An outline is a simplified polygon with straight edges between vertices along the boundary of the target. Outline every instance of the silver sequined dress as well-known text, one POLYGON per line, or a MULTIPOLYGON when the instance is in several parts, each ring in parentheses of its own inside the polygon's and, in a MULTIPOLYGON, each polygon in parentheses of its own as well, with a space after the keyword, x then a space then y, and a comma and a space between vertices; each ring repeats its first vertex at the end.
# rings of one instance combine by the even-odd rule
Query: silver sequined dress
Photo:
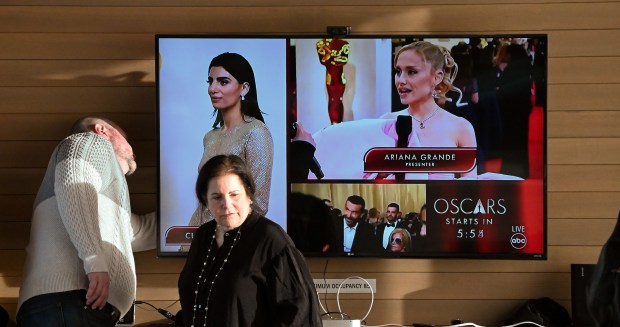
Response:
MULTIPOLYGON (((266 125, 261 121, 251 117, 244 117, 246 122, 224 131, 220 128, 216 128, 210 131, 203 138, 204 152, 198 168, 199 169, 211 158, 217 155, 224 154, 232 154, 237 155, 244 160, 254 178, 256 186, 256 192, 254 202, 257 213, 264 216, 268 209, 272 170, 273 160, 273 142, 271 134, 266 125)), ((200 205, 193 214, 189 223, 190 226, 199 226, 213 218, 200 205)))

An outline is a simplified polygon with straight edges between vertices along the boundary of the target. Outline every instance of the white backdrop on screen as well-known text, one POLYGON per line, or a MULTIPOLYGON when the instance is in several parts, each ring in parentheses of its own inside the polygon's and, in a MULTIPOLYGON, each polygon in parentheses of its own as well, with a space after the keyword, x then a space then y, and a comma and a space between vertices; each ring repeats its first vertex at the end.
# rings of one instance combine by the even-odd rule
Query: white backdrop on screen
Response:
POLYGON ((264 112, 265 123, 271 132, 274 144, 274 157, 269 208, 266 216, 286 228, 286 74, 286 43, 284 39, 243 39, 159 38, 160 60, 159 84, 160 178, 159 184, 160 200, 160 252, 175 251, 179 246, 164 246, 165 231, 172 226, 186 226, 198 204, 194 191, 198 170, 198 165, 203 153, 203 136, 211 129, 215 119, 207 90, 208 67, 212 58, 224 52, 235 52, 241 54, 250 62, 255 74, 260 109, 264 112))

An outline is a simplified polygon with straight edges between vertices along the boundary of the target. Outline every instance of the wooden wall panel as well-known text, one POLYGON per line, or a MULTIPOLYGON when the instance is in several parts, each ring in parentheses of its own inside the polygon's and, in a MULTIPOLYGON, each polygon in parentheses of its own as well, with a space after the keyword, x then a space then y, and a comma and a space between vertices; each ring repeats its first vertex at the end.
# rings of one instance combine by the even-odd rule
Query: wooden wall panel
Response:
POLYGON ((1 73, 0 86, 45 86, 49 87, 57 86, 153 86, 155 80, 153 60, 56 60, 52 61, 44 60, 1 60, 0 65, 1 73))
POLYGON ((35 113, 39 114, 50 113, 73 113, 79 116, 86 112, 107 113, 121 113, 126 112, 147 113, 154 114, 156 106, 156 91, 153 86, 139 87, 126 87, 118 86, 96 87, 79 86, 59 87, 12 87, 0 87, 0 97, 3 102, 3 113, 19 114, 35 113), (56 100, 50 103, 50 97, 56 100))
POLYGON ((548 196, 547 201, 549 210, 548 213, 550 218, 604 218, 615 219, 618 215, 620 211, 619 202, 620 204, 620 192, 588 192, 579 190, 570 192, 548 192, 548 196))
MULTIPOLYGON (((0 34, 0 44, 4 44, 0 51, 0 59, 55 60, 77 59, 104 60, 154 60, 155 56, 154 45, 155 36, 151 33, 71 33, 59 33, 37 32, 39 33, 0 34)), ((535 33, 549 34, 548 54, 549 58, 610 57, 617 57, 620 53, 620 44, 612 41, 620 38, 620 31, 612 29, 600 29, 596 30, 553 30, 535 33), (601 40, 610 40, 602 43, 601 40)), ((210 30, 202 30, 201 33, 214 33, 210 30)), ((284 30, 279 35, 286 35, 288 31, 284 30)))
POLYGON ((560 138, 548 139, 547 150, 547 163, 551 165, 558 164, 580 164, 584 165, 591 164, 603 164, 616 165, 620 164, 620 158, 617 154, 620 150, 620 138, 570 138, 560 138))
POLYGON ((414 32, 444 32, 448 31, 477 32, 497 31, 504 32, 538 32, 546 30, 567 29, 567 19, 571 20, 570 28, 579 30, 610 29, 617 26, 616 18, 609 14, 620 11, 620 2, 599 2, 595 4, 589 3, 490 4, 486 5, 455 4, 448 7, 441 5, 396 5, 390 6, 378 5, 356 6, 332 5, 327 12, 323 6, 306 5, 302 6, 289 5, 275 6, 249 6, 175 7, 173 11, 168 7, 117 7, 45 6, 7 6, 0 12, 1 32, 17 33, 22 32, 93 32, 124 33, 130 31, 134 33, 186 33, 190 32, 235 33, 278 33, 284 31, 295 33, 323 33, 325 26, 337 24, 354 26, 356 33, 414 32), (234 16, 236 21, 245 24, 233 24, 229 18, 234 16), (465 19, 468 17, 480 17, 485 19, 465 19))
MULTIPOLYGON (((39 141, 60 140, 66 136, 71 125, 79 118, 92 112, 86 109, 83 114, 73 113, 67 114, 61 113, 55 114, 51 113, 27 115, 13 114, 0 114, 0 141, 39 141)), ((155 109, 150 113, 137 113, 133 112, 123 113, 111 113, 104 115, 121 125, 131 141, 155 140, 156 134, 156 120, 155 109)))
POLYGON ((548 111, 611 111, 620 110, 620 98, 612 96, 620 91, 620 84, 552 84, 548 86, 548 111))
MULTIPOLYGON (((549 35, 548 157, 548 261, 467 260, 306 259, 315 278, 341 278, 358 274, 378 280, 377 300, 366 323, 373 324, 418 322, 445 325, 453 318, 485 325, 499 325, 527 299, 547 295, 570 309, 570 263, 594 263, 618 216, 620 197, 620 111, 620 42, 620 24, 615 13, 620 12, 620 1, 536 0, 419 1, 395 0, 311 1, 258 0, 212 1, 176 0, 92 0, 3 0, 0 9, 0 111, 0 241, 0 304, 13 314, 20 283, 34 197, 51 152, 75 119, 91 112, 104 113, 125 128, 138 155, 139 171, 129 178, 133 211, 144 213, 156 208, 156 121, 154 33, 230 33, 249 34, 323 33, 326 25, 351 25, 357 34, 411 33, 545 33, 549 35)), ((157 258, 153 250, 136 254, 140 299, 177 312, 176 280, 184 258, 157 258)), ((358 319, 368 311, 369 297, 362 295, 344 296, 343 309, 358 319)), ((136 321, 141 324, 161 320, 160 314, 139 307, 136 321)), ((326 296, 330 309, 336 308, 335 295, 326 296)))
MULTIPOLYGON (((136 0, 129 3, 125 0, 101 0, 84 2, 79 0, 55 0, 53 5, 60 6, 75 6, 88 7, 109 6, 132 7, 200 7, 231 6, 231 2, 224 0, 136 0)), ((235 0, 233 6, 242 7, 253 7, 296 6, 300 7, 307 6, 320 6, 324 7, 337 6, 362 6, 377 5, 376 1, 370 0, 341 0, 337 1, 327 0, 315 0, 311 3, 301 0, 294 0, 290 1, 282 0, 235 0)), ((540 0, 478 0, 474 1, 450 0, 419 0, 414 3, 417 5, 447 5, 462 4, 466 3, 470 4, 489 5, 524 3, 528 3, 539 4, 540 0)), ((2 3, 7 6, 16 5, 25 6, 50 5, 49 1, 43 0, 6 0, 2 3)), ((389 6, 412 5, 410 0, 384 0, 381 5, 389 6)), ((560 3, 583 2, 583 0, 549 0, 545 3, 560 3)), ((611 0, 610 2, 616 2, 619 0, 611 0)))
POLYGON ((99 33, 76 33, 72 34, 62 33, 22 33, 18 34, 0 34, 0 44, 4 45, 0 50, 0 59, 27 59, 31 60, 42 59, 97 59, 116 60, 139 59, 154 59, 154 36, 150 33, 105 34, 99 33))

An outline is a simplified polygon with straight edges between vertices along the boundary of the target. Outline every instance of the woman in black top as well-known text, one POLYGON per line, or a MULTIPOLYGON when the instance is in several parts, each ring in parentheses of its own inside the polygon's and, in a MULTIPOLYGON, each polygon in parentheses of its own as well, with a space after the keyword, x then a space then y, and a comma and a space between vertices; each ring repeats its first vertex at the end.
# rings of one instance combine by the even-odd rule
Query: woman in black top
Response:
POLYGON ((275 223, 253 212, 252 199, 255 192, 254 182, 242 160, 235 155, 221 155, 211 158, 201 169, 197 180, 196 191, 199 201, 210 210, 215 219, 201 226, 195 233, 185 266, 179 278, 179 290, 184 326, 322 326, 317 295, 311 276, 303 258, 283 229, 275 223))

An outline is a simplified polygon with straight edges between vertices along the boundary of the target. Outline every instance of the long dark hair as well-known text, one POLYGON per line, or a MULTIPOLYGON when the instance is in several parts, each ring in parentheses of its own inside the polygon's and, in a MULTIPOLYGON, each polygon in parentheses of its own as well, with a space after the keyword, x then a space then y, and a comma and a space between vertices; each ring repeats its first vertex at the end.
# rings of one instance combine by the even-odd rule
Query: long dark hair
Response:
MULTIPOLYGON (((241 84, 248 83, 250 87, 248 92, 244 97, 245 99, 241 101, 241 110, 242 116, 250 116, 256 118, 264 123, 263 113, 259 108, 257 96, 257 89, 253 70, 249 62, 240 54, 225 52, 213 58, 209 66, 209 70, 213 67, 222 67, 227 71, 241 84)), ((216 119, 213 125, 213 128, 221 127, 223 124, 223 117, 220 111, 216 109, 214 109, 213 115, 216 115, 216 119)))

